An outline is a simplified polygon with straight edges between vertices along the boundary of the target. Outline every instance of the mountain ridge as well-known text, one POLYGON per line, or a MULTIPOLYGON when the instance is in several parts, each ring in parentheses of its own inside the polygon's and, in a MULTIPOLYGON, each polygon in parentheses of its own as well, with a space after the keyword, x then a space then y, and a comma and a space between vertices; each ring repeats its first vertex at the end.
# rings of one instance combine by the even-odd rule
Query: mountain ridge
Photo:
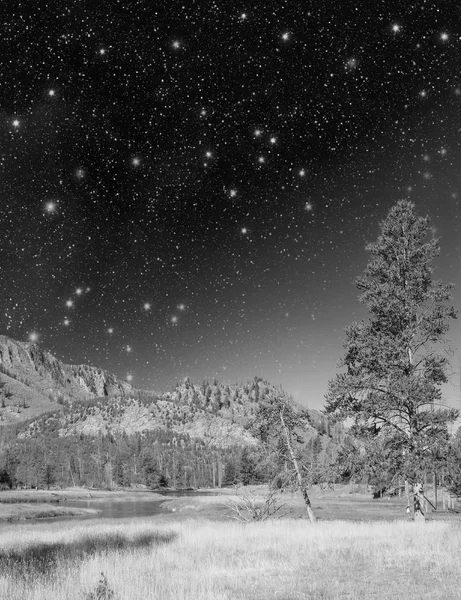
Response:
MULTIPOLYGON (((127 382, 120 381, 112 374, 102 369, 86 365, 66 365, 36 343, 17 341, 2 335, 0 339, 0 385, 1 389, 0 425, 17 425, 19 437, 24 438, 50 434, 60 436, 78 435, 92 436, 113 434, 130 435, 162 429, 200 439, 215 447, 254 446, 257 442, 245 427, 257 411, 259 402, 280 393, 280 389, 257 377, 244 384, 228 384, 205 380, 200 384, 193 383, 188 379, 164 393, 137 389, 127 382)), ((317 411, 302 409, 305 414, 305 429, 308 434, 330 433, 330 426, 326 418, 317 411)))

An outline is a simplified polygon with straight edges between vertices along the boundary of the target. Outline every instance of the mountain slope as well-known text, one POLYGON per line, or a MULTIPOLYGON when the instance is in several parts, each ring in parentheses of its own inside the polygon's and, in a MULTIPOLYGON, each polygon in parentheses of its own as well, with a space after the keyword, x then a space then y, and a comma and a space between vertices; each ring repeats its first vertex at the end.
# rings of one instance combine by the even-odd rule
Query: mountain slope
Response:
MULTIPOLYGON (((0 336, 0 395, 0 425, 16 424, 16 434, 21 438, 55 436, 133 435, 161 429, 199 439, 208 445, 220 448, 255 445, 256 441, 245 427, 257 412, 259 403, 281 393, 280 389, 257 377, 250 381, 233 385, 204 381, 200 384, 193 384, 187 379, 165 394, 137 390, 104 370, 84 365, 66 365, 34 343, 18 342, 5 336, 0 336)), ((320 433, 339 442, 337 428, 331 429, 329 422, 320 412, 300 408, 304 418, 303 434, 308 442, 320 433)))
POLYGON ((133 388, 129 383, 120 381, 113 375, 101 369, 84 365, 66 365, 44 350, 37 343, 16 341, 6 336, 0 335, 0 385, 3 389, 0 410, 0 423, 20 422, 53 409, 59 410, 62 405, 76 401, 102 396, 126 395, 132 392, 133 388))

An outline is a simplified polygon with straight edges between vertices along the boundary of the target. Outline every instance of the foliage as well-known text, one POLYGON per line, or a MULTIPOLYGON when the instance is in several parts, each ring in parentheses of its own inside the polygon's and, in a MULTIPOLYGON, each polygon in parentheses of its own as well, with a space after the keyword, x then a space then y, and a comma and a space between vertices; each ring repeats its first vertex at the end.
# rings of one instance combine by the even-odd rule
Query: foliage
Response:
POLYGON ((429 237, 429 220, 416 215, 413 203, 401 200, 391 210, 381 225, 381 233, 376 242, 366 246, 371 256, 364 274, 355 281, 361 293, 359 301, 366 306, 370 317, 367 321, 355 322, 347 328, 344 345, 346 352, 340 366, 346 369, 329 382, 326 407, 326 412, 341 420, 352 417, 358 434, 362 433, 367 440, 367 455, 370 464, 384 460, 383 474, 390 465, 389 476, 396 469, 411 480, 416 480, 432 457, 431 448, 437 446, 442 450, 448 442, 447 424, 457 418, 457 411, 441 406, 441 384, 447 381, 448 362, 444 340, 451 319, 456 317, 456 311, 445 304, 451 297, 452 286, 433 280, 433 262, 439 253, 439 241, 429 237), (381 440, 373 445, 369 436, 382 436, 381 440))
POLYGON ((461 428, 459 428, 455 436, 451 441, 449 450, 447 454, 446 463, 448 472, 444 479, 444 483, 449 491, 457 496, 461 496, 461 428))

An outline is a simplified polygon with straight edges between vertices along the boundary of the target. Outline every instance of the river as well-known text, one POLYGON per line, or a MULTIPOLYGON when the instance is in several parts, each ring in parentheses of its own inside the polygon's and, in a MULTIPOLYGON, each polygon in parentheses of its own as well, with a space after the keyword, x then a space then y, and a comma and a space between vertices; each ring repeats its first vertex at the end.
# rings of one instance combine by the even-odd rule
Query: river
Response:
POLYGON ((156 498, 151 500, 133 498, 121 499, 109 499, 99 500, 93 499, 68 500, 61 505, 70 507, 95 509, 101 512, 91 514, 87 516, 77 517, 86 519, 91 518, 126 518, 145 517, 170 512, 165 508, 160 505, 169 498, 189 496, 205 496, 214 495, 213 492, 177 491, 163 494, 164 498, 160 499, 156 498))

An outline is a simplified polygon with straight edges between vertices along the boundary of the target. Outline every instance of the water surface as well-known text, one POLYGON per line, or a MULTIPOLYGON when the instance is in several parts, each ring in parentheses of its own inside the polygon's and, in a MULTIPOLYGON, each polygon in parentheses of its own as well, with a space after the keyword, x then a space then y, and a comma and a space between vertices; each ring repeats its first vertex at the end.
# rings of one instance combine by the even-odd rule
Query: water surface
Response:
POLYGON ((141 499, 133 498, 119 499, 106 499, 102 500, 90 499, 68 500, 61 505, 71 507, 96 509, 100 512, 76 518, 125 518, 146 517, 170 512, 167 508, 160 505, 169 497, 188 497, 210 495, 216 495, 212 492, 199 492, 186 490, 188 491, 174 491, 162 492, 164 498, 160 499, 156 497, 151 500, 143 498, 141 499))

